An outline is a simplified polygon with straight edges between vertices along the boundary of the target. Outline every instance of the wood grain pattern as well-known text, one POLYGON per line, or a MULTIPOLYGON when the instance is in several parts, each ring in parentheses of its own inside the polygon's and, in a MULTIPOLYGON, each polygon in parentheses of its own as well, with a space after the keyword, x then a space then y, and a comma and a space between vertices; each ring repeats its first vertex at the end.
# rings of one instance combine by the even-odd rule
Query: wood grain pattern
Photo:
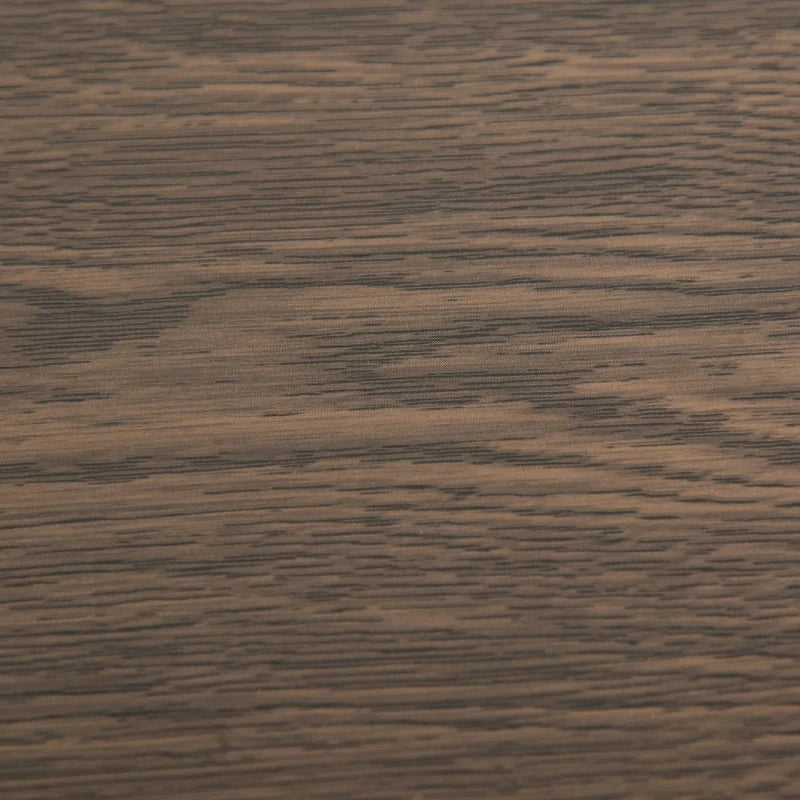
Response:
POLYGON ((0 15, 0 794, 5 800, 327 798, 362 800, 489 798, 797 798, 800 794, 800 405, 800 13, 795 2, 421 1, 2 0, 0 15))

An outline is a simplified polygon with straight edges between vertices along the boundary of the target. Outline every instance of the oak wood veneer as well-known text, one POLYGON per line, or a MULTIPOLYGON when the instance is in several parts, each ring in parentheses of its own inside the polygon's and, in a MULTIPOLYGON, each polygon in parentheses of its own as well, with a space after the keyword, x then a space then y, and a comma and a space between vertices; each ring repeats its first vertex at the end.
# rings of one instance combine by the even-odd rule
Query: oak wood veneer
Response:
POLYGON ((363 800, 487 798, 797 798, 800 794, 800 14, 796 2, 411 1, 164 2, 2 1, 0 15, 0 794, 5 800, 321 798, 363 800))

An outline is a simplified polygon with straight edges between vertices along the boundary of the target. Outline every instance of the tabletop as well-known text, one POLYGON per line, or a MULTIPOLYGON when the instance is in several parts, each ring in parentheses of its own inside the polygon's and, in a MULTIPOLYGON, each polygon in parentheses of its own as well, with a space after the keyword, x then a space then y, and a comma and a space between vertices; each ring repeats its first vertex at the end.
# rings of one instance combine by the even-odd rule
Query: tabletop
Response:
POLYGON ((800 263, 800 13, 795 2, 595 0, 216 0, 2 0, 0 16, 0 792, 4 800, 351 800, 793 798, 800 796, 800 263))

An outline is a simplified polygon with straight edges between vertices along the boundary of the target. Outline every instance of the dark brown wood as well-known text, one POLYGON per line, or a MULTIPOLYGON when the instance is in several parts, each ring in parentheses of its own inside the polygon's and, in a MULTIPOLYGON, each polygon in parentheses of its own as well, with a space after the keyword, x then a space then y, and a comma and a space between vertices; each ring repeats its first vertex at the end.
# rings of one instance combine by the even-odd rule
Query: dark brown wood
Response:
POLYGON ((132 799, 453 800, 463 798, 797 798, 800 794, 800 262, 800 10, 795 2, 752 1, 301 2, 2 0, 0 14, 0 791, 3 800, 132 799))

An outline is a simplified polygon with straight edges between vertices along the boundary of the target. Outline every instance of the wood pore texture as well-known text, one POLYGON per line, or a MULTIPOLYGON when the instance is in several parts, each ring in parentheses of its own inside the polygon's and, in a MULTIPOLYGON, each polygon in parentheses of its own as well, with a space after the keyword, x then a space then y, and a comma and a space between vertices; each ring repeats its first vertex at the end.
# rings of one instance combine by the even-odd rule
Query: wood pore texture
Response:
POLYGON ((5 800, 349 800, 799 798, 800 781, 800 9, 796 2, 563 0, 558 2, 353 0, 272 2, 1 0, 0 25, 0 796, 5 800))

